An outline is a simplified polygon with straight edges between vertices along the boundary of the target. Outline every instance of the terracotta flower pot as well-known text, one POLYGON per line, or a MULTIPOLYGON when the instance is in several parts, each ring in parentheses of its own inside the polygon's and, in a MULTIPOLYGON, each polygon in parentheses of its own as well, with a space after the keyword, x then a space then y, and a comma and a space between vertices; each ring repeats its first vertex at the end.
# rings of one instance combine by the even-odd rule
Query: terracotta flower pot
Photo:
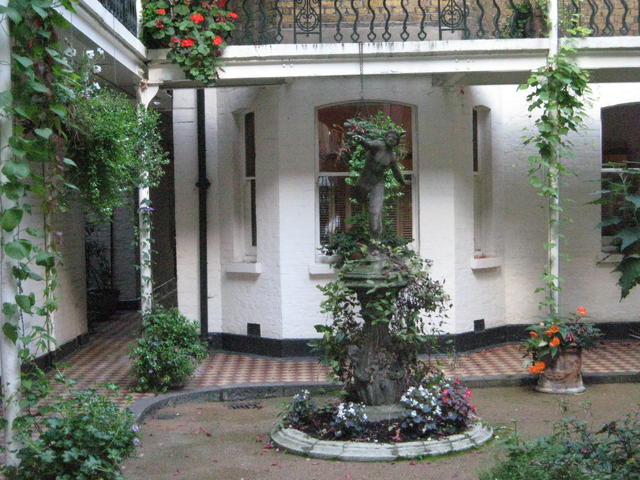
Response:
POLYGON ((563 394, 573 394, 585 391, 581 373, 582 355, 581 349, 574 348, 560 351, 558 355, 553 359, 547 358, 542 359, 547 366, 543 372, 539 375, 537 384, 535 390, 546 393, 563 394))

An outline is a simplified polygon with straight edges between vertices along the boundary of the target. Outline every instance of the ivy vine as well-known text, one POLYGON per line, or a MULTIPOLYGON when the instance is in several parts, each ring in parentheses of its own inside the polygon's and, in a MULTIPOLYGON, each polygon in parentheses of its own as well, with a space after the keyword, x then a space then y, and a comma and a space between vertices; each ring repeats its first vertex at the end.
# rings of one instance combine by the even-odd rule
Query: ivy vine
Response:
MULTIPOLYGON (((575 175, 562 160, 571 154, 571 143, 566 136, 571 132, 578 132, 584 121, 586 114, 586 99, 591 91, 589 85, 589 72, 578 66, 575 57, 576 50, 572 43, 566 42, 560 48, 558 54, 549 58, 547 64, 532 72, 526 83, 519 86, 518 90, 531 90, 526 98, 529 103, 528 112, 540 112, 535 121, 536 133, 525 140, 525 145, 535 146, 539 154, 529 157, 528 181, 547 202, 548 223, 550 228, 557 226, 556 217, 563 213, 563 209, 560 199, 560 179, 568 175, 575 175)), ((551 317, 557 316, 558 312, 556 293, 560 291, 561 279, 546 267, 542 276, 545 287, 536 291, 545 291, 545 296, 541 303, 541 308, 547 308, 551 317)), ((563 237, 560 233, 557 238, 545 243, 545 249, 550 252, 563 237)), ((569 31, 574 35, 584 34, 584 29, 574 28, 569 31)))

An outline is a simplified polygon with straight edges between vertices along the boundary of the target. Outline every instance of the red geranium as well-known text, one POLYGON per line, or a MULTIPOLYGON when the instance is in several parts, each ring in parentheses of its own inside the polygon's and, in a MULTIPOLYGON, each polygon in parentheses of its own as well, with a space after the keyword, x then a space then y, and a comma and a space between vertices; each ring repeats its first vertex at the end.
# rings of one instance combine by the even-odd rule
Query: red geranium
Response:
POLYGON ((219 0, 218 3, 219 7, 221 8, 225 8, 226 6, 227 0, 219 0))
POLYGON ((212 40, 213 45, 218 46, 224 42, 224 40, 221 36, 217 36, 212 40))
POLYGON ((181 47, 193 47, 194 45, 194 40, 189 38, 187 39, 182 39, 180 43, 181 47))
POLYGON ((156 28, 160 29, 165 28, 164 23, 163 25, 162 20, 158 19, 156 22, 155 28, 156 28))
POLYGON ((228 15, 228 17, 232 19, 236 19, 238 18, 238 14, 234 12, 230 12, 228 15))
POLYGON ((198 24, 204 21, 204 16, 199 13, 196 13, 190 16, 191 20, 196 24, 198 24))
POLYGON ((157 9, 156 12, 157 13, 161 15, 166 15, 166 10, 163 8, 159 8, 161 9, 157 9))
POLYGON ((171 43, 180 43, 180 40, 176 37, 171 37, 170 40, 171 43))

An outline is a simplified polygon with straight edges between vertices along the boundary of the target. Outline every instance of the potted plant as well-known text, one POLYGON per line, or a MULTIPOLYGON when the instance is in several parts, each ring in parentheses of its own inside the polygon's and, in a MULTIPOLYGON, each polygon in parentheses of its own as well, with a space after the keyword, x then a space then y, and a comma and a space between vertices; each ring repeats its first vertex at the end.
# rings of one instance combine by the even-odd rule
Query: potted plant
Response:
POLYGON ((557 317, 548 318, 538 324, 528 327, 529 337, 524 343, 527 353, 531 358, 527 361, 530 373, 539 375, 536 390, 547 393, 579 393, 585 390, 582 379, 581 370, 581 358, 582 350, 594 347, 602 335, 601 331, 591 323, 583 322, 583 318, 587 315, 587 311, 584 307, 580 307, 567 318, 557 317))

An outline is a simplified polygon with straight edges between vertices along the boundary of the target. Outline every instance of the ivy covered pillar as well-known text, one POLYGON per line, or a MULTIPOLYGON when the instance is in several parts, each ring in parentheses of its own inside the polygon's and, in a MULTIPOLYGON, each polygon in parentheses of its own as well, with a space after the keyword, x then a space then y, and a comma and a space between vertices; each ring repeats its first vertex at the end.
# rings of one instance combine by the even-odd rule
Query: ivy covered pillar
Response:
MULTIPOLYGON (((153 305, 152 253, 152 223, 151 216, 153 210, 151 204, 150 190, 148 182, 149 172, 143 172, 138 191, 138 203, 139 223, 138 227, 139 235, 138 239, 140 260, 141 310, 143 314, 150 311, 153 305)), ((139 108, 146 109, 159 90, 158 85, 150 86, 143 82, 139 88, 137 94, 139 104, 139 108)), ((147 155, 148 152, 142 151, 140 155, 147 155)))
MULTIPOLYGON (((8 465, 18 465, 18 460, 16 452, 20 447, 13 424, 14 420, 20 415, 20 360, 18 344, 13 333, 19 330, 18 321, 19 317, 16 311, 2 308, 2 327, 0 333, 0 345, 2 389, 2 397, 4 410, 5 430, 6 461, 8 465)), ((10 104, 11 78, 11 44, 9 30, 9 17, 5 14, 0 14, 0 108, 10 104)), ((4 247, 14 234, 0 228, 0 263, 1 301, 4 306, 14 304, 17 293, 17 285, 11 272, 15 262, 5 253, 4 247)), ((9 138, 12 134, 12 117, 0 111, 0 172, 11 156, 8 146, 9 138)), ((16 204, 2 194, 1 203, 4 212, 16 204)), ((6 7, 9 0, 0 0, 0 6, 6 7)), ((0 173, 0 180, 4 185, 6 178, 0 173)))

